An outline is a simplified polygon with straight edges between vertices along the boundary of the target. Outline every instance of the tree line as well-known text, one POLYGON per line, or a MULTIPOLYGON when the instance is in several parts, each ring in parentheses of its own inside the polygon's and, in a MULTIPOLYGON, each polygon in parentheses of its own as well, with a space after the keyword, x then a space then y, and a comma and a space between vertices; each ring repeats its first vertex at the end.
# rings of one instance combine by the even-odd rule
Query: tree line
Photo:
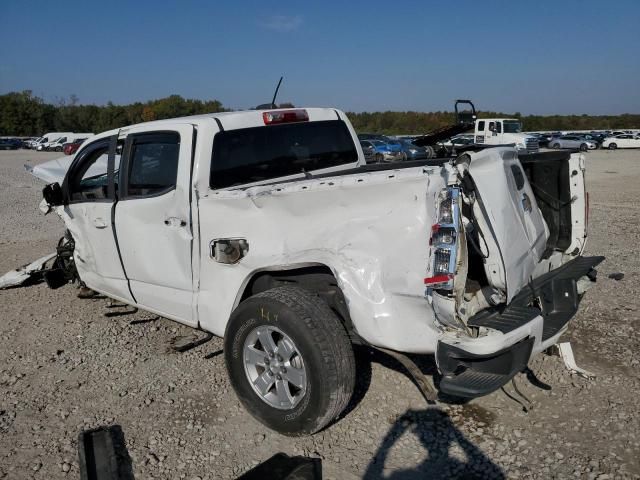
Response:
MULTIPOLYGON (((62 99, 55 103, 48 103, 28 90, 0 95, 0 136, 37 136, 49 131, 99 132, 141 122, 199 114, 227 111, 220 101, 188 99, 175 95, 160 99, 123 105, 117 105, 110 102, 103 106, 81 104, 73 94, 69 99, 62 99)), ((454 112, 441 112, 388 111, 384 112, 346 112, 357 132, 389 134, 422 134, 454 122, 454 112)), ((478 113, 479 118, 502 117, 522 119, 525 130, 532 131, 622 129, 631 128, 640 128, 640 114, 630 114, 599 116, 587 115, 553 115, 545 116, 483 111, 478 113)), ((289 102, 280 107, 292 107, 289 102)))

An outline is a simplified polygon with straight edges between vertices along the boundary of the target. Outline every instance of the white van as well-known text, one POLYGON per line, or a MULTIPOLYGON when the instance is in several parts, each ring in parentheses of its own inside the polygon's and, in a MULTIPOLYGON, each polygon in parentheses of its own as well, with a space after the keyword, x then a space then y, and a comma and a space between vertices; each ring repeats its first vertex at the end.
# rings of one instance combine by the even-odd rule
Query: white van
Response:
POLYGON ((63 136, 57 139, 52 142, 49 142, 43 145, 43 150, 54 151, 58 151, 62 152, 64 144, 73 142, 78 139, 85 139, 94 135, 94 133, 90 132, 88 133, 71 133, 63 136))
POLYGON ((68 135, 70 135, 74 132, 48 132, 43 135, 33 146, 34 149, 40 151, 44 150, 45 144, 47 144, 55 141, 62 137, 68 135))

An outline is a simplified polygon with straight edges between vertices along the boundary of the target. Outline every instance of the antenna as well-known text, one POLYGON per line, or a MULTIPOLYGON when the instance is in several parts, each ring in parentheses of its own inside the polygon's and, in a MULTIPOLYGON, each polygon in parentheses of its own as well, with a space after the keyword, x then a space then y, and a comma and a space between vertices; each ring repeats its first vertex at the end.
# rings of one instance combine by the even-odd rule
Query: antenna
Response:
POLYGON ((281 83, 283 79, 283 76, 281 76, 278 83, 276 88, 274 94, 271 104, 272 104, 272 108, 277 108, 276 104, 275 103, 276 99, 281 83))

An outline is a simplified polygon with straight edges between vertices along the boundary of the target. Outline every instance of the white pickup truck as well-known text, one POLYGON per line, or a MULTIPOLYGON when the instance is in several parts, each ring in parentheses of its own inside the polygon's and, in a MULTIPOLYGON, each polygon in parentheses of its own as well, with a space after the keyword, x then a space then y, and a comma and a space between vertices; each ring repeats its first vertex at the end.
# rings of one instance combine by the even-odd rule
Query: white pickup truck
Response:
POLYGON ((584 183, 585 156, 562 151, 519 156, 514 147, 487 148, 452 158, 367 166, 355 132, 343 111, 327 108, 227 112, 151 122, 105 132, 86 141, 67 166, 57 161, 34 168, 33 173, 52 182, 43 190, 46 209, 55 209, 65 222, 73 252, 56 263, 66 279, 72 269, 89 288, 120 301, 223 337, 225 359, 232 385, 248 411, 267 426, 289 436, 316 433, 341 414, 353 392, 356 375, 353 342, 405 353, 434 355, 439 371, 437 386, 441 392, 465 398, 484 395, 498 389, 526 367, 531 357, 559 341, 602 257, 584 258, 588 201, 584 183))

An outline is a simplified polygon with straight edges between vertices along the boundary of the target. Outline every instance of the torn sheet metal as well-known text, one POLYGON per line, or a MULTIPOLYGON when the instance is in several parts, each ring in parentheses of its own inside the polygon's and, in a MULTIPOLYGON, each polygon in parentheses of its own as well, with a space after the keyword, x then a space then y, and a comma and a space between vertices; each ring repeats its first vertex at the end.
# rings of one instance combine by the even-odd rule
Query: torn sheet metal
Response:
MULTIPOLYGON (((66 174, 75 156, 66 156, 56 159, 34 166, 25 164, 25 169, 31 174, 47 183, 53 183, 57 182, 62 185, 66 174)), ((86 173, 90 176, 94 176, 106 172, 108 155, 104 154, 91 165, 86 173)))
POLYGON ((41 274, 47 262, 56 257, 56 252, 37 259, 33 262, 18 269, 11 271, 0 277, 0 289, 11 287, 18 286, 24 283, 35 275, 41 274))
POLYGON ((595 374, 580 367, 578 367, 574 357, 571 345, 569 342, 557 343, 558 352, 566 367, 571 373, 575 373, 585 378, 590 379, 595 378, 595 374))
POLYGON ((73 156, 67 156, 56 159, 34 166, 25 164, 25 168, 28 172, 47 183, 52 183, 57 182, 62 184, 67 171, 73 159, 73 156))
POLYGON ((545 250, 548 236, 548 230, 534 194, 524 175, 514 149, 510 148, 493 148, 469 155, 471 160, 467 168, 474 181, 479 198, 474 214, 490 250, 485 266, 486 273, 491 285, 501 290, 506 290, 507 304, 528 283, 545 250))

